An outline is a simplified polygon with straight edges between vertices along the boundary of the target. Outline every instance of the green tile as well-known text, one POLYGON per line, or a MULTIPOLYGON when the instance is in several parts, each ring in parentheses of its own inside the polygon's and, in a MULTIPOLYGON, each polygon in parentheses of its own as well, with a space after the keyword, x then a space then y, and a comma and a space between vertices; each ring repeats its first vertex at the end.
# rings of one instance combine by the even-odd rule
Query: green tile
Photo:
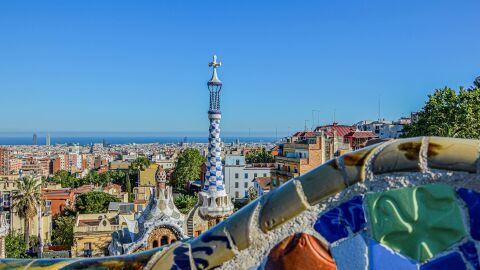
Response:
POLYGON ((372 231, 372 237, 381 243, 388 246, 396 251, 419 261, 423 262, 442 252, 465 236, 465 230, 460 211, 454 191, 450 186, 443 184, 432 184, 417 187, 397 189, 379 193, 367 194, 367 200, 369 221, 372 231))

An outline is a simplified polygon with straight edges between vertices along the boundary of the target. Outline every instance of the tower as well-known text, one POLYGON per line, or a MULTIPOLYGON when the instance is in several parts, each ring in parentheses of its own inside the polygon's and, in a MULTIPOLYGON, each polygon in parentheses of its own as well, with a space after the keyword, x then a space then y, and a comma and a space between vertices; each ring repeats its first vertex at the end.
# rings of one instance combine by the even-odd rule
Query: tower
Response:
POLYGON ((37 135, 35 132, 33 135, 32 145, 37 145, 37 135))
POLYGON ((51 138, 49 133, 47 133, 46 136, 46 146, 50 146, 51 144, 51 138))
POLYGON ((217 58, 214 54, 213 60, 209 65, 213 70, 211 79, 206 83, 209 90, 210 102, 208 117, 210 123, 209 130, 209 138, 207 162, 207 169, 203 191, 199 193, 199 213, 204 218, 215 223, 229 216, 233 211, 233 205, 225 190, 221 152, 220 123, 221 118, 220 105, 220 95, 223 84, 218 78, 217 73, 217 68, 221 66, 221 62, 217 62, 217 58))

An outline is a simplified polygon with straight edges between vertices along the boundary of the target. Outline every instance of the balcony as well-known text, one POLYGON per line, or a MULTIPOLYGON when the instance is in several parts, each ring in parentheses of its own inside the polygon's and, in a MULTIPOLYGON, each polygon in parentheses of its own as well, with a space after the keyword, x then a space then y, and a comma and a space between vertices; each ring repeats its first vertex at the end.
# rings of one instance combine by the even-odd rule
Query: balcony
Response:
POLYGON ((272 175, 279 175, 291 178, 293 178, 299 175, 298 173, 285 171, 283 170, 274 170, 273 172, 272 170, 272 175))
POLYGON ((295 158, 285 157, 277 156, 276 158, 276 162, 279 163, 296 163, 302 165, 307 165, 308 163, 308 159, 304 158, 295 158))

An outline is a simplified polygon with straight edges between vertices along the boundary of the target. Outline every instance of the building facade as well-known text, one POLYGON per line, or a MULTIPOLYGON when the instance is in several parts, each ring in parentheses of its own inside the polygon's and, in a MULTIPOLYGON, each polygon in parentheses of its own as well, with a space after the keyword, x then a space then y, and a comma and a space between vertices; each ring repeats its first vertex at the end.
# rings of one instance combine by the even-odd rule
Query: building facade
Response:
POLYGON ((374 121, 365 120, 361 121, 356 124, 357 129, 363 131, 370 131, 374 133, 381 139, 391 138, 393 139, 400 138, 403 133, 404 126, 411 123, 411 118, 403 117, 396 121, 391 121, 383 119, 374 121))
POLYGON ((10 154, 10 150, 6 148, 0 147, 0 175, 6 175, 10 174, 9 169, 10 154))
POLYGON ((274 164, 246 164, 245 156, 241 155, 227 155, 225 158, 224 174, 225 180, 225 185, 226 191, 230 196, 231 198, 238 199, 243 199, 248 197, 248 192, 249 188, 254 187, 253 180, 258 177, 271 177, 271 170, 274 169, 274 164))

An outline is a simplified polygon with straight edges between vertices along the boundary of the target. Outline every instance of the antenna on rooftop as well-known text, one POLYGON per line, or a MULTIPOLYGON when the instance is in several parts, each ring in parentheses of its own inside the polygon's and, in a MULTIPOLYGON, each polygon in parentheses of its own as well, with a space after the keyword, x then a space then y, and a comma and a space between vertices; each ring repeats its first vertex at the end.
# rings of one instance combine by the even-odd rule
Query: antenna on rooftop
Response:
POLYGON ((378 119, 380 122, 381 116, 381 94, 379 94, 378 97, 378 119))

